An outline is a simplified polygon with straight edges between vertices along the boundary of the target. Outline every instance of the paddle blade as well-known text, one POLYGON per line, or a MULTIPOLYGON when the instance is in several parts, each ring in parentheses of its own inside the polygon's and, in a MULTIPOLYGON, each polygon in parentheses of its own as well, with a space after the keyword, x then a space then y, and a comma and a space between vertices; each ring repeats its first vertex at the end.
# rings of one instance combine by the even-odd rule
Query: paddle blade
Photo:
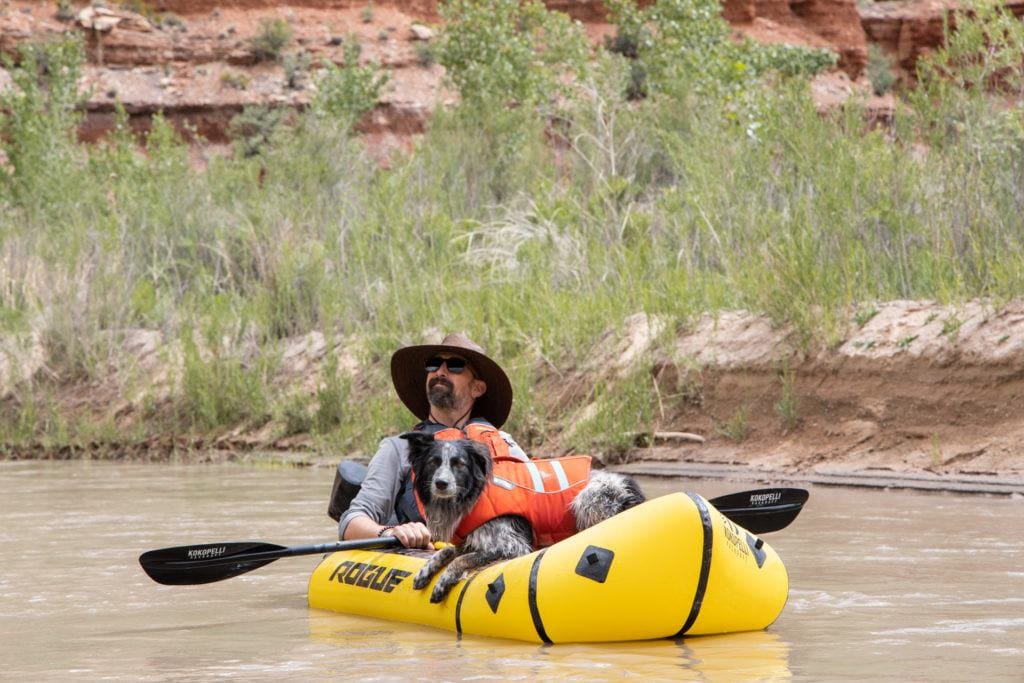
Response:
POLYGON ((282 546, 260 542, 227 542, 174 547, 145 552, 138 558, 143 570, 156 582, 167 585, 191 585, 209 583, 226 579, 251 571, 270 563, 282 556, 279 551, 288 551, 282 546), (274 556, 267 557, 268 552, 274 556))
POLYGON ((806 489, 792 488, 776 488, 747 491, 722 496, 709 500, 712 505, 733 522, 756 534, 776 531, 786 527, 796 518, 810 494, 806 489))

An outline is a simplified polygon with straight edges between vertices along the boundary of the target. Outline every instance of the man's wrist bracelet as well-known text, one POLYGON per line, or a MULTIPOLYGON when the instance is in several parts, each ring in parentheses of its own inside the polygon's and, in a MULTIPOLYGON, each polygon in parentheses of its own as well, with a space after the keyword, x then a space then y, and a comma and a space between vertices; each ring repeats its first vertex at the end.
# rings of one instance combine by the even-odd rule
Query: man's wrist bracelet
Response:
POLYGON ((394 528, 394 525, 388 525, 390 526, 385 526, 381 528, 377 535, 378 537, 382 537, 389 531, 394 528))

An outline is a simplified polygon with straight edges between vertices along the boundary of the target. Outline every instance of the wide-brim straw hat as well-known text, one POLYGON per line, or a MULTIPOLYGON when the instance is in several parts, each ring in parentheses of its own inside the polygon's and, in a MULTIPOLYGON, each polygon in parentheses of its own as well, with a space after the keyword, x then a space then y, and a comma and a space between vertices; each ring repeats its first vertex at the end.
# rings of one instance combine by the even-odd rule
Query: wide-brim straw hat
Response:
POLYGON ((486 392, 475 400, 471 416, 482 417, 496 427, 500 427, 507 419, 512 406, 513 394, 511 384, 506 374, 498 364, 486 355, 485 350, 462 333, 447 334, 440 344, 407 346, 396 350, 391 359, 391 373, 394 386, 399 397, 414 415, 421 420, 428 418, 430 406, 427 396, 425 361, 440 353, 449 353, 466 359, 471 366, 474 376, 486 383, 486 392))

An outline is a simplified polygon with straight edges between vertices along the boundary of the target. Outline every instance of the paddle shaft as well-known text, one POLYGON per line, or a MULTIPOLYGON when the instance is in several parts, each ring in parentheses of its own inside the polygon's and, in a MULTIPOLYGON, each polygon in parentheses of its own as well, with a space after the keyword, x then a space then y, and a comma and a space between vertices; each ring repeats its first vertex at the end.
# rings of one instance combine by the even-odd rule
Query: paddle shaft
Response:
POLYGON ((164 566, 199 567, 209 567, 228 564, 272 561, 286 557, 307 555, 324 554, 346 550, 373 549, 384 549, 401 546, 400 541, 391 535, 379 538, 362 539, 285 547, 275 550, 246 553, 201 559, 170 560, 165 562, 164 566))

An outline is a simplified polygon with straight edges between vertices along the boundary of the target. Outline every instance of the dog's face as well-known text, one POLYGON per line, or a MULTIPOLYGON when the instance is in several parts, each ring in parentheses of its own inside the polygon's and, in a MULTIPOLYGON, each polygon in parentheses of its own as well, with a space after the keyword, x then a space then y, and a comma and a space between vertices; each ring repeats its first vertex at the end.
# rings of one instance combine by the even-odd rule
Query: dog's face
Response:
POLYGON ((400 435, 410 443, 410 463, 414 474, 416 492, 425 506, 435 503, 446 503, 450 505, 471 506, 483 491, 491 471, 491 457, 485 445, 468 440, 436 440, 433 435, 419 432, 411 432, 400 435))

